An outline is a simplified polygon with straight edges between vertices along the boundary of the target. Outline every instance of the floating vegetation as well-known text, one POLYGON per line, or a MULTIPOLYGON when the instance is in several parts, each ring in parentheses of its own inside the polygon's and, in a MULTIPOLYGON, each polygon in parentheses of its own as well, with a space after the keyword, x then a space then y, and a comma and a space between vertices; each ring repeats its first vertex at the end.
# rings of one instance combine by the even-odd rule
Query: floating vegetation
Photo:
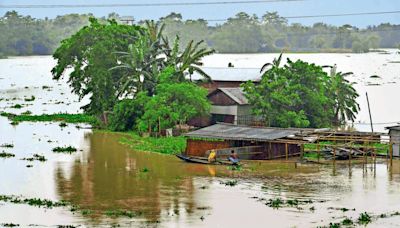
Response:
POLYGON ((30 115, 33 113, 31 111, 27 110, 27 111, 20 113, 23 115, 30 115))
POLYGON ((70 154, 77 151, 78 150, 74 147, 70 146, 66 147, 56 147, 52 149, 53 152, 58 153, 70 153, 70 154))
POLYGON ((382 78, 380 76, 376 75, 371 75, 370 78, 382 78))
MULTIPOLYGON (((284 206, 291 207, 295 207, 299 210, 301 210, 304 208, 299 207, 299 205, 310 204, 314 202, 311 200, 302 200, 294 199, 282 200, 281 198, 277 198, 275 199, 269 199, 265 204, 268 206, 276 209, 284 206)), ((313 211, 315 210, 315 207, 311 207, 310 210, 313 211)))
POLYGON ((141 172, 146 173, 150 171, 147 167, 143 167, 145 168, 141 169, 141 172))
POLYGON ((341 224, 346 226, 353 225, 353 221, 349 218, 344 218, 346 219, 342 220, 341 224))
POLYGON ((220 183, 220 184, 224 184, 226 186, 232 186, 230 187, 237 185, 238 181, 236 180, 227 180, 229 181, 221 182, 220 183))
POLYGON ((63 122, 62 122, 58 125, 62 128, 67 126, 67 123, 63 122))
POLYGON ((17 121, 13 121, 9 123, 14 126, 15 126, 19 124, 19 122, 17 121))
POLYGON ((44 86, 43 84, 42 89, 50 89, 52 87, 45 85, 44 86))
POLYGON ((23 158, 22 160, 32 161, 36 160, 42 162, 48 161, 47 160, 44 156, 37 154, 33 154, 33 157, 29 158, 23 158))
POLYGON ((2 223, 1 225, 0 223, 1 226, 6 227, 18 227, 19 225, 20 224, 8 223, 2 223))
POLYGON ((277 209, 281 207, 282 207, 282 206, 284 203, 285 202, 281 199, 279 198, 275 198, 277 199, 269 199, 266 204, 267 206, 277 209))
POLYGON ((64 201, 52 201, 47 199, 33 198, 24 198, 16 196, 0 195, 0 201, 13 203, 16 204, 26 204, 31 206, 42 207, 50 209, 54 207, 63 207, 71 205, 68 202, 64 201))
POLYGON ((32 95, 30 98, 24 98, 24 101, 29 102, 34 101, 36 99, 35 96, 32 95))
POLYGON ((137 216, 137 214, 136 213, 132 211, 124 210, 116 209, 118 210, 108 210, 104 212, 105 215, 111 217, 125 217, 132 218, 137 216))
POLYGON ((359 224, 364 225, 366 225, 372 221, 371 218, 371 216, 366 212, 362 213, 359 216, 358 220, 357 220, 359 224))
POLYGON ((3 143, 5 144, 1 144, 0 147, 8 148, 12 148, 15 146, 13 144, 7 143, 3 143))
POLYGON ((93 211, 89 209, 83 209, 82 211, 81 209, 81 214, 84 215, 89 215, 93 213, 93 211))
POLYGON ((28 168, 32 168, 34 166, 30 164, 25 166, 28 168))
POLYGON ((235 165, 233 165, 228 167, 228 169, 236 171, 241 171, 242 170, 242 166, 239 164, 235 165))
POLYGON ((67 123, 87 123, 96 126, 100 126, 100 124, 99 120, 95 117, 90 115, 84 114, 66 114, 68 113, 53 114, 31 115, 31 113, 27 114, 22 113, 21 115, 17 115, 12 113, 2 112, 0 115, 3 116, 7 117, 12 120, 15 121, 21 121, 42 122, 46 122, 59 121, 67 123))
POLYGON ((23 106, 20 104, 16 104, 12 106, 9 107, 12 108, 17 109, 21 109, 23 106))
POLYGON ((15 157, 15 154, 9 153, 3 151, 3 152, 0 153, 0 157, 2 158, 6 158, 15 157))

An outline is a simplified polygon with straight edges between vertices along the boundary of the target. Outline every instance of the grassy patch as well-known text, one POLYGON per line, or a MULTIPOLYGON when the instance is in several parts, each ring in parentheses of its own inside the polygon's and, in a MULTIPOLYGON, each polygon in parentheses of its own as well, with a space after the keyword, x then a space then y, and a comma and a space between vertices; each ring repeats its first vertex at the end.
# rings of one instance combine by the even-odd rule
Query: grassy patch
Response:
POLYGON ((0 153, 0 157, 2 158, 6 158, 15 157, 15 154, 9 153, 3 151, 3 152, 0 153))
POLYGON ((173 137, 162 137, 158 138, 150 137, 141 137, 135 133, 129 133, 129 137, 124 137, 121 139, 121 143, 129 145, 132 149, 136 150, 143 151, 155 152, 165 154, 178 154, 184 151, 186 147, 186 140, 183 136, 173 137))
POLYGON ((283 207, 281 206, 285 203, 284 202, 282 199, 278 198, 274 199, 269 199, 266 203, 267 206, 277 209, 281 207, 283 207))
POLYGON ((70 154, 75 152, 78 150, 74 147, 70 146, 66 147, 56 147, 52 149, 53 152, 58 153, 70 153, 70 154))
POLYGON ((90 115, 84 114, 69 114, 65 113, 55 114, 47 114, 37 115, 25 114, 17 115, 10 113, 6 113, 4 112, 0 115, 7 117, 12 120, 15 121, 19 122, 23 121, 40 122, 49 122, 58 121, 68 123, 86 123, 90 124, 94 126, 99 126, 100 124, 99 120, 95 117, 90 115))

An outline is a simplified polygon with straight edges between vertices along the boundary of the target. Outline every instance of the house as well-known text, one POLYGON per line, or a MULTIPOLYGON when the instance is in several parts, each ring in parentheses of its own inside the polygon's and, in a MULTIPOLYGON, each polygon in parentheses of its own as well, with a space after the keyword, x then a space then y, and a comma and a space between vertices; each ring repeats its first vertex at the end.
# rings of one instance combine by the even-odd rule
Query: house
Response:
POLYGON ((211 104, 210 115, 193 119, 189 121, 189 125, 199 127, 203 127, 211 125, 220 122, 233 124, 237 125, 257 125, 258 122, 256 117, 252 115, 252 108, 247 99, 242 88, 234 87, 236 88, 218 88, 209 93, 207 97, 211 104))
POLYGON ((385 129, 389 130, 390 142, 392 143, 393 155, 395 157, 400 157, 400 125, 395 125, 397 126, 386 127, 385 129))
POLYGON ((303 141, 294 138, 295 136, 304 134, 308 132, 310 133, 315 131, 315 129, 276 128, 243 126, 224 123, 220 123, 184 134, 187 138, 187 147, 185 151, 187 156, 195 156, 206 157, 210 150, 216 150, 218 156, 223 157, 228 156, 231 151, 238 153, 241 159, 252 159, 257 160, 270 159, 294 156, 300 154, 302 149, 301 142, 303 141))
POLYGON ((218 88, 209 94, 208 98, 212 106, 210 111, 211 117, 211 124, 216 124, 214 123, 221 122, 242 125, 251 125, 253 120, 253 116, 251 111, 251 107, 246 97, 242 88, 236 88, 218 88))

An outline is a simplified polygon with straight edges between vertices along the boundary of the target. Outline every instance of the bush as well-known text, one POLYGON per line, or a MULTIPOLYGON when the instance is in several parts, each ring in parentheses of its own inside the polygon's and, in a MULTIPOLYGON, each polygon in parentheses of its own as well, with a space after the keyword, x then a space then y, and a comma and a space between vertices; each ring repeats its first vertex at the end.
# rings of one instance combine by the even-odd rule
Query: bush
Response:
POLYGON ((136 99, 125 99, 120 101, 115 105, 113 109, 113 113, 111 114, 109 122, 109 126, 110 130, 117 131, 128 131, 134 129, 136 126, 136 120, 142 116, 144 112, 144 106, 147 102, 145 101, 149 98, 144 93, 140 93, 136 99))

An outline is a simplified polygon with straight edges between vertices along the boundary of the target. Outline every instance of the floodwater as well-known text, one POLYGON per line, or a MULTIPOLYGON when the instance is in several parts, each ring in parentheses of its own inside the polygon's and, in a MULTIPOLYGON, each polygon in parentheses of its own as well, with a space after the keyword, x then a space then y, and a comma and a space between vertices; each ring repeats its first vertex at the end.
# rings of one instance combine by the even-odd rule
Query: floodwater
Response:
MULTIPOLYGON (((38 123, 22 122, 14 127, 6 117, 0 117, 0 144, 11 143, 13 148, 0 147, 0 152, 15 153, 15 158, 0 158, 0 195, 17 195, 27 198, 37 198, 69 201, 83 209, 88 209, 94 212, 86 215, 63 208, 44 209, 27 205, 0 202, 0 223, 13 223, 25 226, 32 224, 42 226, 69 225, 81 225, 89 227, 113 225, 147 227, 312 227, 328 225, 332 222, 341 222, 346 216, 356 221, 360 213, 367 212, 373 216, 373 221, 367 227, 399 227, 400 216, 378 217, 382 213, 389 214, 400 210, 400 161, 394 160, 392 166, 388 166, 385 160, 378 160, 377 164, 357 165, 340 164, 332 165, 296 164, 292 162, 275 161, 246 163, 242 170, 232 170, 224 166, 209 166, 184 163, 172 156, 134 151, 120 143, 121 135, 83 128, 77 128, 74 123, 62 128, 56 123, 38 123), (269 200, 278 198, 285 200, 295 199, 313 201, 296 207, 284 206, 276 210, 264 204, 269 200), (117 209, 134 211, 140 215, 134 218, 105 216, 104 211, 117 209), (71 145, 79 150, 72 154, 54 154, 51 148, 71 145), (44 162, 20 160, 35 154, 44 155, 48 160, 44 162), (223 184, 233 180, 238 182, 233 186, 223 184), (356 209, 344 212, 337 208, 356 209)), ((78 102, 76 95, 71 95, 65 81, 53 82, 49 72, 54 62, 50 57, 27 57, 0 60, 0 110, 17 113, 29 110, 35 113, 79 112, 79 108, 84 102, 78 102), (22 109, 14 109, 10 107, 16 103, 24 105, 22 109), (34 102, 24 101, 24 97, 36 96, 34 102), (51 87, 42 89, 43 84, 51 87)), ((369 90, 369 94, 383 95, 385 90, 390 94, 400 94, 395 82, 378 86, 366 86, 362 88, 385 88, 378 91, 369 90)), ((400 116, 391 104, 391 112, 375 109, 376 116, 386 116, 385 122, 392 121, 391 117, 400 116)), ((398 67, 391 73, 399 75, 398 67)), ((377 56, 389 56, 370 53, 377 56)), ((396 53, 393 58, 399 58, 396 53)))

